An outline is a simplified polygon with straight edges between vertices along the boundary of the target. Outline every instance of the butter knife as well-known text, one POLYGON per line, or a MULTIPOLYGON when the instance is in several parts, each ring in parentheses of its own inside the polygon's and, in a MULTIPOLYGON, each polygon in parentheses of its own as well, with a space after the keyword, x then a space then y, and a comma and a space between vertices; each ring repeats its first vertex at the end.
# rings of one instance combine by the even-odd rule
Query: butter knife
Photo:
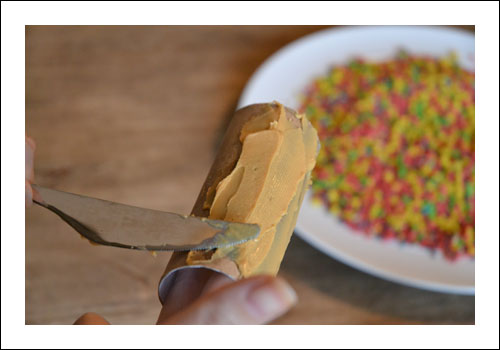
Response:
POLYGON ((257 237, 260 232, 259 226, 254 224, 236 223, 197 217, 136 207, 90 197, 65 192, 47 188, 37 185, 32 185, 33 189, 40 195, 35 203, 55 213, 83 236, 92 242, 102 245, 131 249, 157 251, 183 251, 218 248, 240 244, 257 237))

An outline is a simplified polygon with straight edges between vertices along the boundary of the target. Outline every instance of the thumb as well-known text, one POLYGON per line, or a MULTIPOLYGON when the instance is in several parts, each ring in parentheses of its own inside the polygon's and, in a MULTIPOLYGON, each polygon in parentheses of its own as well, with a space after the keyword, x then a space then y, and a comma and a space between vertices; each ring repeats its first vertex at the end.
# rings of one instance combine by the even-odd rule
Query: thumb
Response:
POLYGON ((292 288, 282 279, 269 276, 257 276, 232 283, 203 296, 188 307, 165 320, 159 320, 158 324, 214 324, 218 325, 227 324, 265 324, 284 314, 296 303, 297 297, 292 288))
POLYGON ((84 314, 80 317, 74 322, 74 325, 107 325, 111 324, 108 321, 98 314, 91 312, 89 312, 84 314))

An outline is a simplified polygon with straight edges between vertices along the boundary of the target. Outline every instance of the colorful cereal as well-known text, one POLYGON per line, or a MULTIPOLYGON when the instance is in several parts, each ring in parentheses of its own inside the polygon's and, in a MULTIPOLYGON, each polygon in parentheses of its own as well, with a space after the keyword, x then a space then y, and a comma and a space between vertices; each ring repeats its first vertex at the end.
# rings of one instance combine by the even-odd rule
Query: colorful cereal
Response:
POLYGON ((440 250, 450 259, 463 255, 474 256, 475 198, 474 194, 475 134, 474 113, 475 109, 474 74, 460 68, 455 57, 451 55, 440 59, 411 56, 401 51, 393 60, 373 64, 357 58, 344 66, 336 66, 326 76, 316 79, 305 92, 300 110, 307 115, 318 131, 322 144, 316 167, 313 173, 313 201, 324 205, 328 210, 354 229, 383 238, 395 238, 405 242, 414 242, 430 248, 440 250))

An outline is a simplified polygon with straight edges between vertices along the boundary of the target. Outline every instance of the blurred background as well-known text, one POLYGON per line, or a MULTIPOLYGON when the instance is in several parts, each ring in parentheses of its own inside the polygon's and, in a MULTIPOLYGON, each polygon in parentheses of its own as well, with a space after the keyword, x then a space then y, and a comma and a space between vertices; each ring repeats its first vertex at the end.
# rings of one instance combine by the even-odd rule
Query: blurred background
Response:
MULTIPOLYGON (((179 26, 26 26, 26 131, 37 143, 35 162, 36 183, 47 187, 159 210, 189 213, 214 157, 217 144, 234 110, 243 87, 255 69, 274 52, 295 39, 324 28, 324 26, 179 26)), ((161 308, 157 295, 157 283, 170 257, 170 253, 159 253, 155 258, 150 253, 92 246, 52 213, 39 207, 30 207, 26 214, 26 324, 70 324, 84 312, 98 312, 114 324, 154 324, 161 308)), ((474 296, 462 296, 424 291, 388 282, 353 269, 328 257, 294 236, 282 264, 280 275, 289 280, 298 293, 299 305, 274 323, 279 324, 474 324, 474 296)), ((467 30, 474 31, 474 27, 463 26, 467 30)))

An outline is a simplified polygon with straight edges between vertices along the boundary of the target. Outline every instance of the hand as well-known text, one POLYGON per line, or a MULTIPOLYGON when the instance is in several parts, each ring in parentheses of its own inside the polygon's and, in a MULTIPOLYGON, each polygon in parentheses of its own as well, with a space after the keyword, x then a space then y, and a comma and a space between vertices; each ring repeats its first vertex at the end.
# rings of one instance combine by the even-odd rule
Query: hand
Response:
POLYGON ((265 324, 281 316, 296 303, 297 297, 292 288, 282 279, 269 276, 258 276, 234 282, 224 275, 210 270, 202 269, 189 269, 178 272, 174 286, 167 295, 157 323, 162 324, 212 324, 216 325, 229 324, 265 324))
POLYGON ((34 157, 36 145, 33 139, 27 136, 25 138, 25 206, 27 207, 31 206, 33 202, 33 198, 39 199, 39 195, 31 186, 34 182, 34 157))
MULTIPOLYGON (((295 304, 297 299, 295 292, 283 279, 269 276, 258 276, 234 282, 224 275, 206 269, 190 269, 179 272, 174 285, 167 296, 156 324, 210 324, 214 325, 233 324, 265 324, 281 316, 295 304)), ((95 313, 86 313, 74 323, 79 325, 88 324, 109 324, 105 319, 95 313)))

